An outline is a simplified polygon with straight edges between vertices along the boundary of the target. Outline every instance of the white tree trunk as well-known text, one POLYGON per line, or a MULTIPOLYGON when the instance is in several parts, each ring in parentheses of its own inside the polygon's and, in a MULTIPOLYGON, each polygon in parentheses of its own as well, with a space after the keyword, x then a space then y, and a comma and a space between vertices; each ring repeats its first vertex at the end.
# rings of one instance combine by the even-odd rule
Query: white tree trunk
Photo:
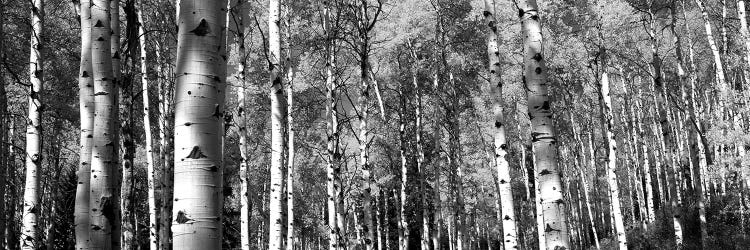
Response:
POLYGON ((503 241, 503 245, 505 249, 514 249, 518 248, 517 241, 517 232, 515 222, 515 213, 511 183, 509 164, 506 158, 507 152, 503 112, 503 86, 500 63, 500 55, 495 14, 495 0, 484 0, 485 5, 484 16, 487 32, 487 54, 489 58, 489 71, 490 75, 489 84, 492 91, 492 110, 494 117, 494 157, 497 170, 499 197, 501 204, 502 237, 503 241))
POLYGON ((740 22, 740 34, 743 40, 745 47, 745 54, 744 59, 747 64, 744 71, 744 75, 747 81, 750 76, 748 73, 747 67, 750 67, 750 33, 748 30, 748 26, 746 14, 746 8, 744 0, 737 0, 737 9, 738 15, 740 22))
POLYGON ((142 87, 143 119, 143 127, 145 135, 146 162, 147 176, 147 187, 148 211, 149 217, 148 221, 149 243, 150 249, 158 249, 158 233, 156 229, 157 221, 157 213, 158 209, 156 205, 155 186, 155 168, 153 154, 154 154, 153 147, 154 149, 150 118, 149 86, 148 77, 147 53, 146 46, 147 46, 146 39, 147 35, 145 32, 143 16, 144 10, 143 0, 139 0, 138 18, 139 26, 140 64, 141 81, 142 87))
POLYGON ((727 88, 724 73, 723 65, 720 52, 717 47, 716 43, 712 34, 712 29, 710 21, 706 7, 702 1, 703 0, 695 0, 701 12, 704 23, 705 30, 708 42, 714 58, 716 73, 718 89, 720 94, 721 104, 727 93, 727 88))
POLYGON ((606 136, 607 154, 606 162, 607 166, 607 178, 612 209, 612 213, 618 244, 620 250, 627 250, 627 242, 625 229, 621 209, 619 194, 619 189, 618 178, 616 170, 616 139, 613 131, 614 127, 614 116, 612 110, 612 102, 610 94, 610 89, 608 75, 605 71, 601 73, 600 90, 601 105, 604 123, 603 126, 603 131, 606 136))
POLYGON ((90 219, 91 229, 90 227, 91 249, 111 249, 116 246, 113 243, 113 231, 117 213, 116 189, 117 177, 117 128, 117 87, 113 79, 111 44, 112 33, 110 23, 110 15, 109 2, 105 0, 95 0, 91 6, 92 22, 92 61, 93 65, 95 112, 94 121, 91 174, 90 219))
POLYGON ((281 250, 283 246, 283 205, 282 207, 284 177, 283 172, 284 168, 283 163, 284 145, 283 126, 285 119, 285 104, 284 100, 280 61, 281 57, 280 32, 280 0, 269 0, 269 6, 268 33, 270 77, 271 84, 269 93, 271 101, 271 159, 270 182, 269 219, 270 223, 269 234, 269 250, 281 250))
POLYGON ((524 81, 527 91, 528 107, 532 125, 532 139, 535 161, 538 171, 539 187, 541 195, 546 245, 547 249, 570 248, 567 229, 567 217, 562 192, 562 186, 558 164, 556 145, 556 137, 553 126, 551 106, 548 94, 547 75, 542 46, 542 36, 541 27, 536 0, 516 0, 519 16, 522 22, 524 42, 524 81))
POLYGON ((179 171, 174 172, 174 203, 172 214, 172 240, 174 249, 220 249, 222 236, 222 191, 223 151, 222 144, 224 129, 223 122, 225 90, 224 71, 226 61, 222 57, 225 41, 224 28, 226 16, 223 12, 226 5, 226 0, 200 2, 180 1, 178 19, 179 26, 177 56, 175 102, 174 165, 179 171))
POLYGON ((29 96, 26 138, 26 176, 23 203, 21 233, 21 249, 36 249, 42 244, 39 242, 38 221, 38 217, 41 210, 40 197, 40 184, 42 156, 41 150, 42 146, 41 124, 42 106, 40 99, 41 92, 43 88, 43 72, 42 43, 44 7, 43 0, 34 0, 31 13, 31 20, 32 30, 31 34, 29 66, 30 83, 29 96))
POLYGON ((247 108, 245 93, 247 82, 246 74, 247 62, 247 56, 245 44, 245 20, 247 12, 244 0, 238 0, 236 6, 234 7, 237 11, 235 17, 237 28, 237 32, 236 41, 238 48, 239 59, 237 77, 240 83, 236 90, 237 94, 238 109, 237 114, 237 124, 239 132, 239 149, 241 158, 239 170, 240 186, 240 248, 243 250, 250 250, 251 239, 250 238, 250 225, 252 213, 252 204, 249 195, 249 166, 247 122, 247 118, 246 114, 247 108))
POLYGON ((83 0, 80 2, 81 34, 81 58, 79 76, 79 99, 80 121, 80 140, 79 167, 77 175, 78 181, 75 204, 75 223, 76 245, 77 250, 90 248, 89 231, 89 221, 90 173, 91 167, 90 165, 93 140, 94 98, 93 80, 92 76, 93 72, 91 44, 91 24, 90 20, 91 16, 90 0, 83 0))

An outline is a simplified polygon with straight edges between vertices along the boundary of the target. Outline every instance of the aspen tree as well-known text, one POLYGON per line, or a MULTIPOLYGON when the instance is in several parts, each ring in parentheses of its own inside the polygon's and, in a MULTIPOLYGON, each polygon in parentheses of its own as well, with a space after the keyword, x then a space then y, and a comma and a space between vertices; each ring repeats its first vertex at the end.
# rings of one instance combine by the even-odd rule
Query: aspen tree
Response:
POLYGON ((233 9, 234 18, 237 30, 235 41, 238 48, 239 60, 237 72, 237 79, 240 83, 236 89, 238 106, 237 117, 237 125, 239 132, 239 149, 241 158, 239 167, 240 189, 240 249, 245 250, 250 250, 250 225, 252 213, 252 200, 249 196, 249 178, 250 170, 249 172, 248 137, 247 127, 248 121, 246 113, 247 109, 247 103, 245 95, 247 84, 246 67, 247 69, 247 54, 245 44, 246 39, 245 28, 245 20, 247 12, 244 0, 238 0, 236 5, 233 9))
POLYGON ((41 210, 40 197, 40 184, 42 156, 42 137, 41 118, 43 110, 43 105, 40 98, 44 79, 43 74, 44 61, 42 53, 43 47, 42 43, 44 15, 44 0, 34 0, 31 13, 31 24, 32 28, 30 45, 29 72, 31 86, 29 90, 28 117, 26 136, 26 176, 22 211, 21 244, 21 249, 36 249, 42 244, 39 242, 38 221, 38 217, 41 210))
POLYGON ((401 177, 400 184, 400 195, 396 196, 400 198, 398 233, 399 237, 399 250, 408 250, 409 248, 410 231, 408 230, 409 221, 406 217, 406 204, 408 199, 407 184, 409 180, 407 160, 406 152, 407 148, 406 129, 405 109, 406 103, 403 85, 399 85, 398 90, 399 91, 398 95, 400 100, 399 111, 399 148, 401 177))
POLYGON ((374 178, 372 174, 372 166, 369 160, 369 145, 372 137, 368 131, 369 95, 372 86, 376 86, 374 76, 371 72, 370 58, 371 40, 371 32, 375 26, 383 7, 383 0, 378 0, 376 6, 370 6, 367 0, 361 0, 359 6, 356 6, 355 15, 357 19, 356 29, 357 39, 355 51, 357 52, 359 57, 360 83, 360 94, 357 101, 357 116, 359 124, 358 138, 359 148, 359 164, 362 170, 362 178, 365 182, 362 192, 362 200, 364 225, 363 232, 366 238, 365 242, 365 249, 372 250, 375 236, 372 215, 371 189, 374 185, 374 178), (371 7, 375 7, 376 9, 374 14, 368 12, 371 7))
POLYGON ((140 69, 142 89, 143 117, 143 126, 145 137, 147 183, 148 214, 149 214, 148 221, 149 243, 150 249, 157 249, 158 237, 158 233, 156 229, 157 221, 157 214, 158 210, 156 206, 155 183, 156 175, 153 154, 154 146, 152 136, 150 116, 150 105, 149 92, 148 71, 146 41, 147 35, 144 27, 145 23, 143 18, 144 10, 143 0, 139 0, 139 5, 137 17, 138 19, 138 26, 140 57, 140 69))
POLYGON ((287 165, 286 188, 287 210, 287 227, 286 250, 294 250, 295 235, 294 231, 294 168, 295 152, 294 135, 293 104, 293 85, 295 74, 295 70, 292 64, 291 53, 291 33, 289 23, 289 16, 287 11, 287 17, 285 21, 287 29, 287 37, 286 41, 287 45, 286 65, 287 83, 287 135, 288 139, 287 146, 287 165))
POLYGON ((339 194, 341 193, 341 169, 339 163, 341 156, 339 151, 338 142, 339 137, 338 124, 337 91, 338 85, 334 78, 335 50, 336 43, 334 39, 338 35, 332 24, 331 15, 331 4, 326 2, 323 12, 323 23, 326 39, 326 49, 325 53, 326 61, 325 69, 326 73, 326 113, 327 135, 327 172, 327 211, 329 234, 329 250, 343 249, 340 237, 342 230, 339 226, 338 215, 339 194))
POLYGON ((172 240, 174 249, 220 249, 222 236, 222 160, 223 156, 222 143, 224 130, 223 121, 225 90, 224 74, 225 60, 222 56, 225 39, 225 0, 204 2, 180 1, 178 16, 178 35, 175 101, 175 137, 174 164, 176 170, 174 174, 174 208, 172 212, 172 240))
POLYGON ((500 217, 502 224, 503 233, 502 237, 503 241, 503 245, 505 249, 513 249, 518 248, 517 243, 517 235, 515 221, 515 212, 511 184, 509 164, 506 158, 507 152, 503 112, 503 84, 502 80, 499 53, 500 55, 495 13, 495 0, 484 0, 485 5, 484 16, 487 32, 487 54, 489 58, 489 71, 490 75, 489 84, 492 91, 492 110, 494 117, 494 162, 497 169, 497 178, 499 198, 501 202, 500 217))
POLYGON ((740 21, 740 34, 743 40, 745 53, 744 57, 745 63, 748 65, 745 67, 743 67, 744 76, 746 79, 750 79, 750 73, 748 73, 747 67, 750 67, 750 32, 748 28, 748 24, 747 20, 746 11, 745 0, 737 0, 737 7, 736 5, 738 17, 740 21))
MULTIPOLYGON (((587 213, 590 225, 594 239, 596 249, 601 249, 599 238, 596 227, 594 221, 594 215, 591 209, 591 201, 588 190, 588 185, 586 179, 588 175, 583 172, 583 169, 586 164, 580 164, 578 170, 579 179, 582 185, 587 213)), ((571 114, 571 121, 574 139, 579 146, 580 144, 580 151, 583 152, 584 150, 584 146, 582 141, 578 132, 578 128, 577 123, 573 120, 573 116, 571 114)))
POLYGON ((535 159, 534 163, 537 168, 539 187, 543 215, 543 225, 545 237, 545 244, 547 249, 570 248, 567 229, 567 218, 563 199, 561 178, 558 166, 556 148, 556 136, 553 126, 551 106, 548 94, 547 71, 543 55, 541 25, 536 0, 516 0, 515 3, 521 20, 524 40, 524 72, 523 81, 526 87, 529 112, 531 118, 532 128, 531 133, 535 159))
POLYGON ((79 102, 80 124, 80 137, 79 166, 77 174, 78 183, 76 190, 76 196, 74 212, 76 243, 76 249, 90 249, 89 228, 89 212, 91 159, 93 140, 94 98, 94 88, 91 43, 91 4, 90 0, 83 0, 80 2, 81 40, 81 55, 79 75, 79 102))
POLYGON ((117 114, 116 109, 118 94, 116 84, 113 80, 113 72, 111 48, 112 31, 110 24, 110 10, 109 2, 105 0, 95 0, 91 6, 92 24, 92 61, 93 65, 95 113, 94 119, 92 161, 91 170, 90 227, 91 248, 98 249, 111 249, 118 246, 113 245, 113 236, 115 221, 118 214, 116 197, 117 169, 117 135, 117 114))
POLYGON ((607 156, 606 160, 607 168, 607 176, 612 210, 619 249, 623 250, 627 250, 627 242, 625 229, 622 216, 619 195, 619 189, 618 178, 616 170, 616 139, 612 130, 614 129, 614 117, 612 109, 612 103, 610 93, 609 79, 606 70, 606 63, 602 62, 603 71, 601 74, 601 79, 599 83, 601 108, 603 117, 603 130, 606 137, 605 141, 607 146, 607 156))
MULTIPOLYGON (((134 101, 133 90, 134 81, 123 81, 122 76, 122 53, 120 49, 120 0, 110 1, 112 33, 113 33, 110 46, 113 60, 113 80, 118 87, 119 98, 118 103, 118 138, 119 144, 118 159, 120 160, 121 178, 117 181, 119 190, 115 198, 118 204, 113 232, 113 248, 118 249, 130 250, 135 248, 135 236, 133 216, 135 212, 134 199, 135 180, 134 175, 135 144, 133 130, 133 106, 134 101)), ((128 1, 124 7, 127 23, 126 31, 138 24, 135 15, 135 1, 128 1), (131 21, 131 17, 136 19, 131 21)), ((124 62, 131 68, 135 67, 132 60, 128 61, 127 58, 132 58, 136 51, 127 50, 128 56, 124 62)), ((133 44, 138 43, 133 40, 133 44)))
POLYGON ((716 68, 716 76, 718 88, 720 95, 720 106, 723 106, 723 100, 727 92, 727 88, 725 78, 723 65, 719 49, 718 49, 712 33, 712 29, 707 10, 702 0, 694 0, 699 8, 704 24, 706 35, 709 45, 709 47, 713 55, 715 70, 716 68))
POLYGON ((283 125, 285 118, 285 105, 283 93, 283 87, 280 61, 281 57, 280 32, 280 0, 269 0, 268 36, 269 54, 269 69, 271 85, 269 94, 271 101, 271 163, 270 182, 269 219, 270 226, 269 231, 269 249, 274 250, 280 250, 283 246, 282 238, 283 230, 282 204, 284 175, 283 177, 283 157, 284 150, 283 125))

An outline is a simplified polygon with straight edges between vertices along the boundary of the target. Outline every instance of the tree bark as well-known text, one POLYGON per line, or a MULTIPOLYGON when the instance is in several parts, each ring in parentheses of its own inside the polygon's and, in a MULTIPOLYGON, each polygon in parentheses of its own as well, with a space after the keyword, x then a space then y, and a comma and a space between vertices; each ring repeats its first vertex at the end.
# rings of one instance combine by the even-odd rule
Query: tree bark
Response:
POLYGON ((337 219, 337 200, 340 187, 340 169, 338 162, 340 155, 338 151, 338 121, 336 92, 338 87, 334 78, 333 66, 335 62, 334 39, 334 32, 332 29, 330 17, 330 5, 326 5, 323 12, 324 27, 326 34, 326 78, 326 106, 327 140, 327 193, 328 197, 327 202, 327 212, 329 232, 329 250, 340 249, 339 236, 341 230, 338 226, 337 219))
POLYGON ((562 192, 562 184, 557 162, 556 137, 553 126, 551 106, 548 94, 547 75, 542 46, 542 36, 541 27, 536 0, 516 0, 519 16, 522 22, 523 32, 525 39, 524 44, 524 75, 523 80, 527 93, 529 113, 532 125, 532 139, 535 161, 538 170, 537 175, 539 180, 541 197, 545 236, 545 244, 548 249, 565 248, 570 248, 565 209, 562 192))
POLYGON ((705 6, 702 0, 695 0, 701 12, 702 17, 708 42, 714 58, 717 79, 717 83, 720 96, 720 106, 723 106, 723 100, 727 92, 727 88, 725 78, 723 65, 720 52, 717 46, 712 33, 712 29, 708 14, 705 6))
POLYGON ((118 95, 116 83, 113 79, 113 69, 111 49, 112 30, 110 24, 110 15, 109 2, 105 0, 94 0, 91 9, 93 26, 92 31, 92 53, 94 84, 94 104, 95 108, 93 138, 92 163, 91 168, 90 225, 91 248, 100 249, 111 249, 115 247, 113 240, 114 227, 118 214, 116 197, 117 183, 117 152, 116 145, 119 145, 117 138, 117 115, 116 108, 118 95))
POLYGON ((175 100, 175 137, 174 166, 181 171, 174 171, 174 208, 172 212, 172 240, 174 249, 220 249, 222 236, 222 191, 223 153, 222 144, 224 129, 223 122, 225 90, 226 86, 224 74, 225 61, 222 57, 225 42, 224 33, 226 0, 205 2, 180 1, 178 19, 179 24, 175 100))
POLYGON ((613 210, 612 213, 614 220, 615 231, 617 235, 618 246, 620 250, 627 250, 627 241, 625 229, 623 221, 619 196, 619 189, 618 178, 616 170, 616 139, 613 131, 614 127, 614 117, 612 109, 612 103, 610 93, 609 81, 607 72, 601 72, 601 81, 599 82, 601 109, 602 109, 603 131, 606 137, 605 140, 607 147, 607 156, 606 160, 607 168, 607 175, 611 205, 613 210))
POLYGON ((40 97, 43 89, 43 70, 44 64, 42 52, 43 48, 42 39, 43 34, 44 10, 44 4, 43 0, 34 0, 31 13, 31 23, 32 29, 31 34, 29 66, 30 83, 29 94, 26 140, 26 177, 23 202, 21 236, 21 249, 35 249, 41 246, 38 222, 38 217, 41 210, 40 197, 40 180, 42 168, 42 154, 41 150, 42 146, 42 134, 41 119, 43 108, 40 97))
POLYGON ((91 38, 91 4, 90 0, 83 0, 80 2, 81 36, 81 57, 79 75, 79 100, 80 122, 80 138, 79 165, 77 175, 78 182, 76 190, 76 196, 74 214, 74 218, 76 241, 76 249, 90 249, 89 227, 89 212, 91 160, 93 140, 94 96, 93 66, 92 61, 91 38))
POLYGON ((517 241, 517 235, 515 213, 511 183, 511 178, 509 164, 506 158, 507 152, 503 112, 503 85, 501 71, 499 46, 495 14, 495 0, 485 0, 484 20, 487 27, 487 54, 489 58, 489 71, 490 75, 489 84, 492 91, 492 109, 494 117, 494 160, 497 170, 497 177, 499 198, 501 203, 501 217, 503 237, 502 236, 504 249, 514 249, 518 248, 517 241))
POLYGON ((241 158, 239 167, 240 189, 240 248, 243 250, 250 250, 251 245, 250 230, 252 214, 252 199, 250 199, 249 180, 250 180, 249 161, 248 134, 247 130, 248 124, 247 113, 247 103, 245 93, 247 85, 247 78, 246 74, 247 62, 247 56, 245 44, 246 39, 245 30, 245 20, 247 12, 244 0, 238 0, 235 8, 237 10, 234 16, 237 29, 236 41, 238 48, 239 60, 237 77, 241 85, 236 88, 238 105, 237 116, 237 125, 239 132, 239 149, 241 158))
POLYGON ((283 163, 284 145, 283 126, 285 119, 286 105, 284 101, 283 88, 280 60, 281 60, 280 29, 280 0, 270 0, 269 5, 268 34, 270 86, 269 93, 271 101, 271 161, 270 182, 269 219, 270 223, 269 234, 269 250, 281 250, 283 247, 283 209, 282 203, 283 196, 284 168, 283 163))
POLYGON ((149 84, 148 80, 147 47, 147 34, 145 34, 144 9, 143 0, 139 0, 138 25, 140 56, 140 68, 142 89, 143 117, 143 127, 145 135, 146 162, 147 176, 147 187, 148 211, 149 217, 148 221, 149 243, 150 249, 158 249, 157 213, 158 209, 156 205, 155 182, 156 175, 154 161, 154 147, 151 127, 150 114, 149 84))

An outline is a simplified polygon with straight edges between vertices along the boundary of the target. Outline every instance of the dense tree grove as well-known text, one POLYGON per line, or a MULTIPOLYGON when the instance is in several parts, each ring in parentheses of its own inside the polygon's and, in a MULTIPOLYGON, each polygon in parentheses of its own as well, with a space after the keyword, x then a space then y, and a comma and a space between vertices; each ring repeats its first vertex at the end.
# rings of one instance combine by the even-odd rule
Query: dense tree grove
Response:
POLYGON ((0 0, 0 249, 257 249, 404 250, 555 249, 746 249, 750 241, 750 39, 745 0, 322 0, 0 0))

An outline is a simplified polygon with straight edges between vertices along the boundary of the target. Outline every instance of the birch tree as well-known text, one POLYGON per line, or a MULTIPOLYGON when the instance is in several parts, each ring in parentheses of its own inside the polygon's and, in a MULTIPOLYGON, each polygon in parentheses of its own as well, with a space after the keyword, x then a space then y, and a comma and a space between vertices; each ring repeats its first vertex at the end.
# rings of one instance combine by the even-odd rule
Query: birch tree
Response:
POLYGON ((178 34, 175 103, 175 137, 174 166, 181 171, 174 171, 174 204, 172 214, 172 239, 174 249, 220 249, 222 236, 222 211, 223 132, 224 101, 226 84, 223 77, 226 60, 222 57, 225 40, 225 0, 205 2, 179 1, 178 34))

